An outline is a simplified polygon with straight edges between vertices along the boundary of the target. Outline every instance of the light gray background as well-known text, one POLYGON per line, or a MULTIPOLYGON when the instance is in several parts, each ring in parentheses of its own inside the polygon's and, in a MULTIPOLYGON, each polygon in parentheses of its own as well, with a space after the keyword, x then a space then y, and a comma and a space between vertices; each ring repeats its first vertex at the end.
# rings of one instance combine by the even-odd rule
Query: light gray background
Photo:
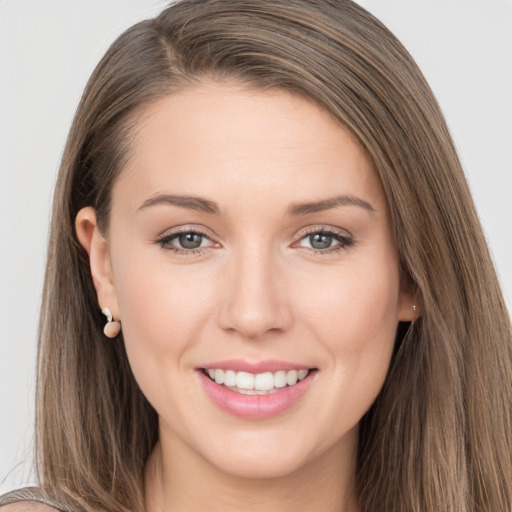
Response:
MULTIPOLYGON (((160 0, 90 0, 83 2, 64 0, 0 0, 0 323, 3 327, 0 336, 0 493, 31 482, 31 465, 35 344, 50 203, 54 181, 66 135, 83 87, 93 68, 108 46, 119 33, 136 21, 154 14, 166 4, 160 0)), ((512 180, 510 147, 512 143, 512 0, 360 0, 362 4, 391 28, 414 56, 427 77, 443 108, 466 169, 510 308, 512 294, 512 180)))

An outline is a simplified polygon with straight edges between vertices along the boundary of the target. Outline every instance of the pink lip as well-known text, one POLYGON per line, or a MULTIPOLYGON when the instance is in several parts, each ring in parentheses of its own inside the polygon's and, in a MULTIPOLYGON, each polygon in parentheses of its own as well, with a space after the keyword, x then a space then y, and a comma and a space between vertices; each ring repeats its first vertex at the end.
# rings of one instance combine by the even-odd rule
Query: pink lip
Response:
MULTIPOLYGON (((273 393, 265 395, 248 395, 242 394, 232 391, 221 385, 217 384, 208 377, 201 369, 196 372, 209 398, 222 410, 234 416, 246 419, 265 419, 278 415, 291 407, 306 393, 313 381, 314 375, 318 372, 311 372, 303 380, 292 386, 286 386, 273 393)), ((212 368, 219 368, 219 366, 212 366, 212 368)), ((247 371, 243 369, 237 371, 247 371)), ((284 369, 281 365, 280 369, 284 369)))
POLYGON ((276 360, 268 360, 257 362, 252 362, 240 359, 228 360, 209 363, 200 367, 204 369, 215 369, 232 370, 236 372, 243 371, 256 374, 258 373, 271 372, 273 373, 280 370, 294 370, 309 369, 312 367, 296 363, 276 360))

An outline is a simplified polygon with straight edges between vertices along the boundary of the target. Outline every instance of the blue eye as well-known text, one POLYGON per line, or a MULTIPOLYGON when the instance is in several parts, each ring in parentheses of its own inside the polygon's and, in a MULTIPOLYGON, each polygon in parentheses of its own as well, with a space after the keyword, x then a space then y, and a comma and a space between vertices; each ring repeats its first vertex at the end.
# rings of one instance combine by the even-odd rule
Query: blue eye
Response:
POLYGON ((206 248, 215 246, 215 243, 205 234, 195 230, 187 229, 164 236, 156 241, 163 249, 182 255, 196 255, 201 254, 204 250, 206 248))
MULTIPOLYGON (((164 249, 179 255, 188 256, 200 255, 204 253, 206 249, 220 246, 206 234, 193 229, 184 229, 167 235, 155 241, 164 249)), ((333 230, 316 228, 315 230, 312 229, 301 237, 292 247, 298 247, 303 248, 314 254, 326 255, 336 253, 347 249, 355 244, 355 242, 352 237, 333 230)))
POLYGON ((183 249, 195 249, 199 248, 202 244, 204 236, 202 234, 191 232, 187 233, 183 233, 179 235, 175 238, 183 249))
POLYGON ((323 229, 318 229, 314 231, 311 231, 301 238, 298 243, 299 247, 303 247, 319 254, 326 254, 335 253, 352 246, 356 243, 351 237, 334 231, 323 229))
POLYGON ((312 248, 319 250, 327 249, 330 248, 334 238, 330 235, 323 233, 317 233, 312 235, 309 235, 308 239, 310 244, 312 248))

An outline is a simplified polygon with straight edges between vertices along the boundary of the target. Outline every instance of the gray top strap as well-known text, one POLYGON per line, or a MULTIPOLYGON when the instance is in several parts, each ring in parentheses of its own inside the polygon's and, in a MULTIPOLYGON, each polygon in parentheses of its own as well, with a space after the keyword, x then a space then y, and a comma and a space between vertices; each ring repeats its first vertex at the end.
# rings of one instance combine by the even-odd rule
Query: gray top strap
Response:
POLYGON ((36 487, 29 487, 16 490, 0 496, 0 506, 22 501, 35 501, 43 503, 52 507, 61 512, 82 512, 76 508, 70 506, 53 499, 36 487))

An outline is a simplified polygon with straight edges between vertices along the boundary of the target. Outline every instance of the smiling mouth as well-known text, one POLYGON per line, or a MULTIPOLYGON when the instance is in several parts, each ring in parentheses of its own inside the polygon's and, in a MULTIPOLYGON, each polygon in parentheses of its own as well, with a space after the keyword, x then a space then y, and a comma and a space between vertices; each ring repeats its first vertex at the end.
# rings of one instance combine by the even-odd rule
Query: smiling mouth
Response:
POLYGON ((275 372, 266 372, 255 374, 249 372, 219 369, 208 369, 202 368, 201 370, 210 380, 223 387, 237 393, 248 395, 266 395, 276 393, 284 389, 292 387, 303 380, 317 370, 315 368, 295 370, 279 370, 275 372))

